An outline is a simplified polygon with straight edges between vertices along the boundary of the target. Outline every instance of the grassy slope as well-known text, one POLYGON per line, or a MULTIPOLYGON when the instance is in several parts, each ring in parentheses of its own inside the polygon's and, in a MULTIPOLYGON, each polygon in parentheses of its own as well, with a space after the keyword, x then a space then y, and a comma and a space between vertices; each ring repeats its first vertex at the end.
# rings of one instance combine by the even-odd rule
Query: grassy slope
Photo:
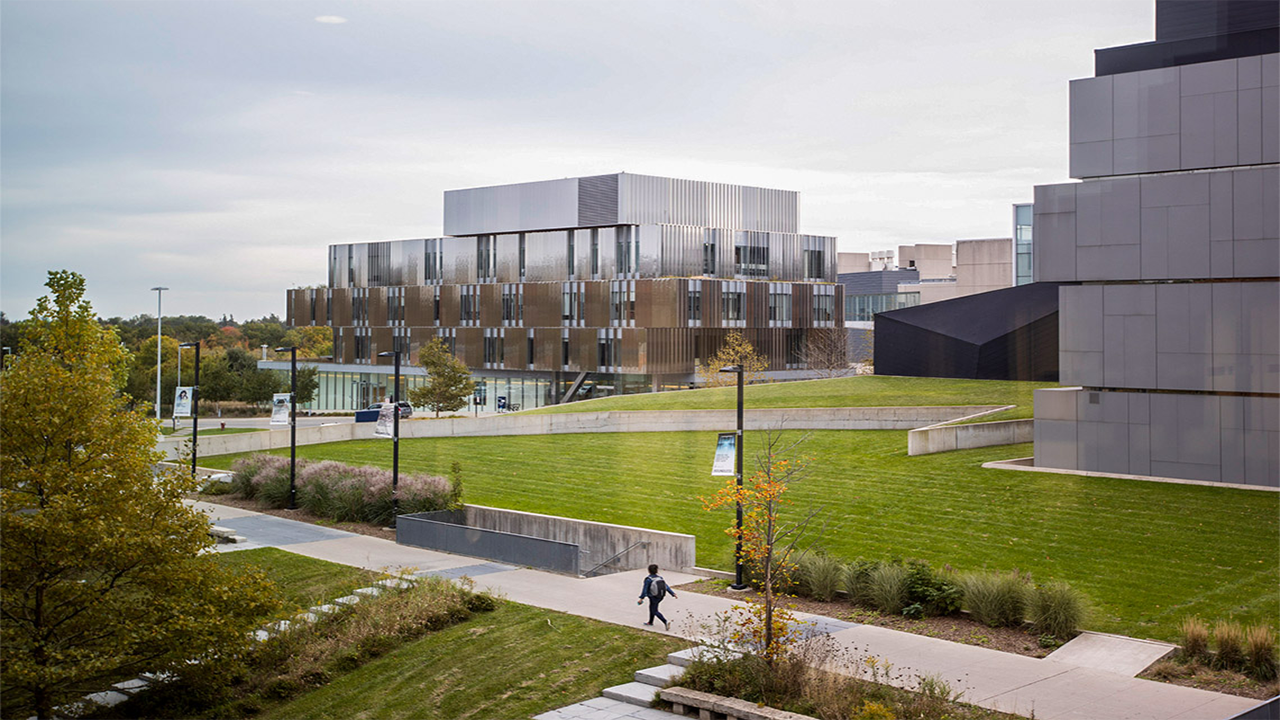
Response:
MULTIPOLYGON (((803 452, 813 458, 811 475, 792 492, 798 508, 823 507, 813 534, 828 550, 847 558, 916 557, 958 568, 1021 569, 1041 580, 1061 578, 1088 593, 1100 608, 1091 628, 1141 637, 1175 638, 1175 625, 1187 614, 1275 624, 1280 612, 1280 494, 1220 488, 982 469, 983 461, 1031 455, 1030 444, 907 457, 905 431, 813 432, 803 452)), ((710 477, 715 433, 638 433, 403 440, 400 455, 401 471, 446 474, 452 460, 464 465, 466 502, 695 534, 700 565, 729 568, 732 549, 722 530, 732 522, 732 512, 706 513, 696 497, 713 493, 720 481, 710 477)), ((390 467, 391 444, 378 440, 298 447, 299 457, 390 467)), ((747 433, 748 463, 763 434, 747 433)), ((208 458, 209 466, 228 467, 234 456, 208 458)))
POLYGON ((347 594, 356 588, 365 586, 377 578, 377 574, 361 569, 290 553, 276 548, 259 548, 248 550, 220 553, 215 557, 218 562, 229 567, 243 567, 260 570, 278 586, 288 607, 304 608, 327 602, 347 594))
MULTIPOLYGON (((1017 409, 999 418, 1031 417, 1032 392, 1037 388, 1057 386, 1050 383, 874 376, 856 377, 754 385, 744 389, 744 404, 748 408, 913 406, 936 405, 1019 405, 1017 409)), ((617 396, 531 410, 528 414, 565 413, 625 410, 731 409, 736 407, 736 386, 660 393, 617 396)))
POLYGON ((629 681, 634 670, 660 664, 667 653, 687 645, 668 637, 507 602, 499 608, 405 646, 299 698, 271 709, 258 717, 266 719, 295 718, 347 720, 353 718, 525 718, 599 695, 603 688, 629 681))

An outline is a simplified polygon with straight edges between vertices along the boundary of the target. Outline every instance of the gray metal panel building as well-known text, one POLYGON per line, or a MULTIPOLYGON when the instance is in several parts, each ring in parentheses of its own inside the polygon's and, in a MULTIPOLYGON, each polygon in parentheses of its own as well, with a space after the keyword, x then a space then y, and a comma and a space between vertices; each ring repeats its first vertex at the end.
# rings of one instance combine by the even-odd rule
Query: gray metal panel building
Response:
MULTIPOLYGON (((1052 467, 1273 486, 1280 485, 1280 164, 1280 54, 1272 53, 1188 62, 1173 53, 1170 66, 1111 73, 1071 82, 1070 168, 1079 183, 1037 186, 1034 207, 1035 279, 1069 284, 1060 288, 1060 375, 1065 388, 1036 392, 1035 464, 1052 467)), ((1105 54, 1111 65, 1150 60, 1151 47, 1138 47, 1138 55, 1105 54)), ((1157 26, 1161 14, 1178 5, 1157 2, 1157 26)), ((1269 32, 1280 33, 1280 20, 1272 19, 1269 32)))

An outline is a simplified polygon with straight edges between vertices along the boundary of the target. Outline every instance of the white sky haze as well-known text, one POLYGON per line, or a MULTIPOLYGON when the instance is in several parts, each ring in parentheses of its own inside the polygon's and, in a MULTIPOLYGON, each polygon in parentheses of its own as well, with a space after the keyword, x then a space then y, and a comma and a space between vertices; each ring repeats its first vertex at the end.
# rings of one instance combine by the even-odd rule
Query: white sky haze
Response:
POLYGON ((1092 49, 1153 40, 1154 0, 676 1, 496 0, 419 2, 154 2, 2 0, 0 6, 0 307, 13 319, 27 316, 51 268, 84 273, 96 311, 104 317, 155 313, 155 285, 166 285, 164 314, 284 315, 285 288, 325 283, 328 244, 440 236, 444 190, 620 171, 799 190, 802 232, 839 236, 841 251, 887 250, 900 244, 1010 235, 1010 203, 1031 201, 1032 185, 1067 181, 1067 80, 1092 75, 1092 49))

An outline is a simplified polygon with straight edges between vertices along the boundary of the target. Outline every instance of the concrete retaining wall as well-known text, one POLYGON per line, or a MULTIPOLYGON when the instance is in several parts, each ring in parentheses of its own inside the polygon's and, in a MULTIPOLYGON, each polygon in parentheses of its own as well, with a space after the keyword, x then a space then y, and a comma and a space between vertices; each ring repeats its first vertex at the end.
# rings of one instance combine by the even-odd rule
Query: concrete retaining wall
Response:
POLYGON ((601 563, 610 561, 596 573, 643 568, 654 562, 665 568, 682 571, 695 566, 696 536, 648 529, 480 506, 466 505, 468 526, 549 539, 578 545, 581 551, 580 570, 584 575, 601 563), (612 560, 619 552, 624 554, 612 560))
POLYGON ((596 574, 642 568, 654 562, 665 568, 684 571, 695 566, 696 538, 690 535, 466 504, 461 512, 444 511, 400 516, 397 522, 397 543, 575 574, 596 574))
POLYGON ((396 526, 396 539, 399 544, 482 558, 578 576, 580 569, 580 548, 576 544, 467 526, 465 512, 438 511, 398 516, 396 526))
POLYGON ((985 423, 935 426, 913 430, 908 433, 908 455, 922 455, 962 449, 1007 445, 1029 442, 1034 440, 1033 419, 1020 419, 985 423))
MULTIPOLYGON (((401 438, 491 436, 615 432, 730 431, 736 426, 736 410, 685 410, 681 411, 620 411, 529 415, 515 414, 473 418, 450 418, 401 421, 401 438)), ((796 409, 747 409, 744 420, 746 430, 785 429, 841 430, 907 430, 1001 409, 997 406, 922 406, 910 407, 802 408, 796 409)), ((289 430, 285 429, 203 437, 199 440, 199 454, 203 456, 261 451, 289 446, 289 430)), ((373 437, 373 425, 366 423, 343 423, 326 426, 297 428, 297 443, 305 445, 373 437)), ((163 440, 156 445, 170 459, 176 459, 185 439, 163 440)))

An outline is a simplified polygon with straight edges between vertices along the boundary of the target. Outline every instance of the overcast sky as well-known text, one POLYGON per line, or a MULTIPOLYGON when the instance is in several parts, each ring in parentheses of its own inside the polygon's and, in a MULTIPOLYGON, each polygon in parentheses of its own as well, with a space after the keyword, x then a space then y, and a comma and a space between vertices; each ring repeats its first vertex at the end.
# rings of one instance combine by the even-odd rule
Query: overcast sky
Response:
POLYGON ((284 312, 285 288, 325 283, 328 244, 441 235, 444 190, 620 171, 799 190, 802 232, 839 236, 841 251, 887 250, 900 244, 1010 235, 1010 204, 1031 201, 1033 184, 1067 181, 1067 80, 1092 75, 1092 49, 1153 40, 1154 0, 716 1, 150 2, 3 0, 0 5, 0 307, 13 319, 27 316, 50 268, 83 273, 100 316, 155 314, 155 285, 165 285, 164 313, 246 318, 284 312))

